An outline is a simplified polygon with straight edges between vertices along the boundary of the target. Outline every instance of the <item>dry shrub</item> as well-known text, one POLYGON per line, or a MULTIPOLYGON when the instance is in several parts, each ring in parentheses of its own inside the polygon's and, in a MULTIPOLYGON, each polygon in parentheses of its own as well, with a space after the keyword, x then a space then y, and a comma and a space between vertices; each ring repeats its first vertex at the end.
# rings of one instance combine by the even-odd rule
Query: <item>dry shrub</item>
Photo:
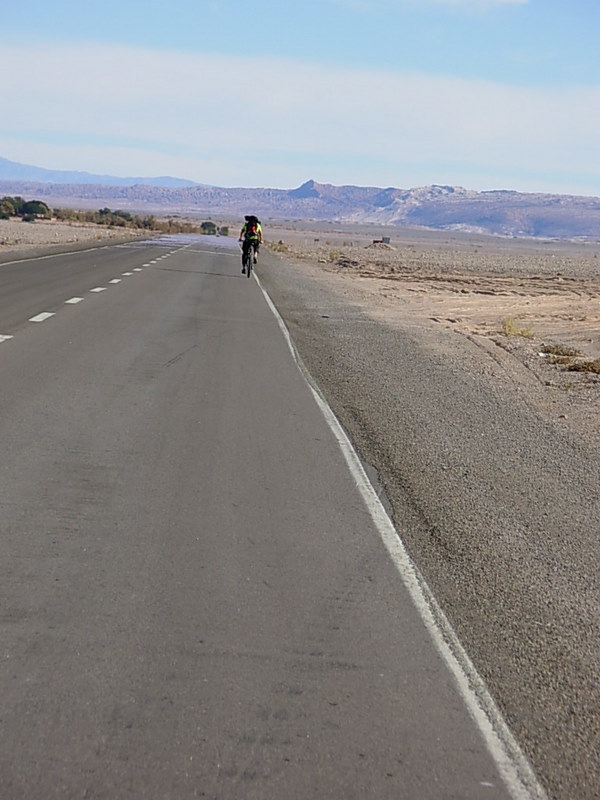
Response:
POLYGON ((574 358, 582 356, 581 351, 565 345, 543 345, 541 352, 546 354, 561 357, 570 357, 574 358))
POLYGON ((281 240, 277 242, 267 242, 266 245, 268 248, 275 252, 282 253, 289 253, 291 249, 289 245, 281 240))
POLYGON ((600 358, 596 359, 578 362, 571 365, 567 368, 568 371, 579 372, 587 372, 600 375, 600 358))
POLYGON ((513 317, 507 317, 502 320, 502 331, 507 336, 520 336, 526 338, 533 338, 533 329, 531 325, 524 327, 519 326, 513 317))

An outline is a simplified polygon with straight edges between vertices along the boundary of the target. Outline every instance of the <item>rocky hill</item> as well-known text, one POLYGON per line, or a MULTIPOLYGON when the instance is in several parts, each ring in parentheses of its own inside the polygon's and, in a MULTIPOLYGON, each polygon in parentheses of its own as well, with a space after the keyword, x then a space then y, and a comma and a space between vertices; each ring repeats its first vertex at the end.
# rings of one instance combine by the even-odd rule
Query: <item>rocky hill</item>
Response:
POLYGON ((45 181, 2 180, 0 171, 0 194, 19 194, 28 199, 42 199, 50 205, 86 208, 108 207, 146 213, 237 218, 250 211, 270 220, 328 220, 342 223, 408 226, 509 236, 600 240, 600 198, 507 191, 503 190, 478 192, 458 187, 435 185, 411 189, 347 186, 321 184, 311 180, 292 190, 260 188, 225 188, 201 185, 177 187, 139 183, 134 185, 109 185, 96 182, 57 183, 45 181))

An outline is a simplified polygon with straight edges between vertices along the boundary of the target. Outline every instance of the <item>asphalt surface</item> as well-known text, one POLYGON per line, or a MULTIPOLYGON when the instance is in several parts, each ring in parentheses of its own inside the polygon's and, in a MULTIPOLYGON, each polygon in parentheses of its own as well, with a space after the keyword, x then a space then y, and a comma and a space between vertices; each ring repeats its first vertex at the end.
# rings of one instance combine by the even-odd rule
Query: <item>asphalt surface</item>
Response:
POLYGON ((261 279, 284 317, 303 360, 353 440, 363 460, 377 471, 391 507, 397 530, 533 764, 551 798, 600 798, 600 451, 584 429, 574 433, 561 419, 544 412, 544 390, 521 365, 500 349, 431 324, 429 328, 409 322, 393 329, 367 316, 340 293, 329 291, 326 282, 311 279, 298 267, 274 257, 260 268, 261 279))
POLYGON ((484 728, 500 724, 480 709, 481 692, 463 685, 390 554, 357 473, 351 471, 339 441, 297 365, 258 283, 240 275, 237 250, 206 240, 175 237, 127 246, 107 247, 0 265, 0 372, 2 376, 0 431, 4 457, 0 466, 0 797, 5 798, 362 798, 522 798, 542 795, 484 728))

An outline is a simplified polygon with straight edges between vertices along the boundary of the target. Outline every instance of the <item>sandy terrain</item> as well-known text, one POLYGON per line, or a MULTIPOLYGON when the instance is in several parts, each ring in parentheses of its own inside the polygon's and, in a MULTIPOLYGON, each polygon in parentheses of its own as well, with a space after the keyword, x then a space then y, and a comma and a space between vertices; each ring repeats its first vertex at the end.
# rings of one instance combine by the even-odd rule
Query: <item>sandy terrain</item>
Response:
POLYGON ((508 353, 522 369, 516 380, 538 390, 536 402, 553 407, 551 412, 600 435, 596 403, 600 389, 600 279, 600 244, 575 244, 471 237, 425 232, 398 232, 387 245, 361 232, 350 238, 348 231, 279 230, 269 231, 274 240, 272 246, 296 262, 304 270, 308 270, 366 313, 392 326, 410 321, 417 325, 439 325, 470 337, 493 354, 508 353))
POLYGON ((322 270, 351 278, 374 314, 385 316, 391 324, 397 315, 409 315, 451 326, 458 330, 492 336, 502 333, 505 320, 512 319, 517 329, 538 342, 570 344, 592 359, 600 357, 600 245, 567 249, 563 244, 555 249, 539 245, 537 250, 515 243, 488 241, 439 244, 434 249, 426 243, 414 244, 397 237, 393 244, 358 242, 350 245, 329 235, 326 243, 297 236, 287 244, 290 255, 305 262, 317 262, 322 270))
MULTIPOLYGON (((123 239, 125 234, 129 239, 141 234, 134 231, 72 222, 62 222, 38 220, 33 224, 12 219, 10 220, 0 220, 0 258, 6 259, 7 255, 31 251, 48 246, 123 239)), ((146 230, 142 235, 148 235, 146 230)))

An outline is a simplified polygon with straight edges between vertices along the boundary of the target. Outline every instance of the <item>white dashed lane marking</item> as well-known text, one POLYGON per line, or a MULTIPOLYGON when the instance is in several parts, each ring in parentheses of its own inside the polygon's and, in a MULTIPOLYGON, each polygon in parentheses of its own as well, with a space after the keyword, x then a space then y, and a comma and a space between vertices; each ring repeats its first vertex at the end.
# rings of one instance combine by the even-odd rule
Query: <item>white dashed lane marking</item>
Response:
POLYGON ((43 312, 29 319, 30 322, 42 322, 54 316, 56 312, 43 312))
MULTIPOLYGON (((29 322, 43 322, 54 316, 56 312, 42 312, 30 318, 29 322)), ((65 304, 75 305, 83 301, 84 297, 73 297, 65 301, 65 304)), ((136 272, 143 272, 143 267, 138 267, 131 272, 127 272, 121 273, 125 277, 130 277, 136 272)), ((14 338, 14 335, 0 334, 0 344, 14 338)), ((106 287, 96 287, 89 290, 92 293, 100 293, 106 291, 106 287)), ((108 282, 113 285, 119 284, 123 280, 120 278, 114 278, 108 282)), ((158 262, 155 260, 143 265, 144 267, 148 267, 158 262)), ((172 254, 167 254, 161 258, 164 258, 172 254)))

